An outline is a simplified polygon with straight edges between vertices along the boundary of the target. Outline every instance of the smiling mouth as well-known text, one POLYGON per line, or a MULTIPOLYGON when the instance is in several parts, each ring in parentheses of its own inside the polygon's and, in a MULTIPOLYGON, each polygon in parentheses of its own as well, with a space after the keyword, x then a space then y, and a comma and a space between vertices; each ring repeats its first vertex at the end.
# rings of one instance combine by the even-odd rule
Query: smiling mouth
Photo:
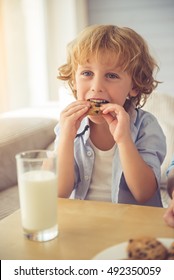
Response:
POLYGON ((109 103, 107 100, 103 99, 89 99, 86 101, 90 101, 91 105, 88 112, 88 115, 92 115, 96 116, 101 114, 102 113, 100 109, 100 107, 102 104, 106 104, 109 103))

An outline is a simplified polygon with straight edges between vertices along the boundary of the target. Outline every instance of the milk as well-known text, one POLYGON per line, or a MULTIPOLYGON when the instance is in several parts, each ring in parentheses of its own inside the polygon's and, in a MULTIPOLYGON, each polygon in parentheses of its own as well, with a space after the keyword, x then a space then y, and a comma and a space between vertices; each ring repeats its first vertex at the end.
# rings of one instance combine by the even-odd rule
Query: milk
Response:
POLYGON ((23 174, 20 174, 18 179, 20 200, 21 212, 23 229, 31 231, 38 231, 54 227, 57 223, 57 176, 53 172, 45 170, 37 170, 35 171, 30 171, 23 174))

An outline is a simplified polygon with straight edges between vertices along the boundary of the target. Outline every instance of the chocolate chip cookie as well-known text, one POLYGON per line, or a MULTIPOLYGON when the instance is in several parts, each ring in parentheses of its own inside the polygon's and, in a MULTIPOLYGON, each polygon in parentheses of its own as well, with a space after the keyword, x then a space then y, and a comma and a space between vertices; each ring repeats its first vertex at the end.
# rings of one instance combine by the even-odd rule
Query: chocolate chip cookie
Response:
POLYGON ((90 101, 90 107, 88 113, 88 115, 100 115, 101 113, 100 106, 103 104, 110 103, 106 100, 102 99, 91 99, 87 100, 90 101))
POLYGON ((168 254, 167 250, 163 244, 161 242, 154 238, 148 237, 144 237, 140 238, 132 239, 129 240, 127 250, 129 259, 140 260, 162 260, 166 259, 168 254))

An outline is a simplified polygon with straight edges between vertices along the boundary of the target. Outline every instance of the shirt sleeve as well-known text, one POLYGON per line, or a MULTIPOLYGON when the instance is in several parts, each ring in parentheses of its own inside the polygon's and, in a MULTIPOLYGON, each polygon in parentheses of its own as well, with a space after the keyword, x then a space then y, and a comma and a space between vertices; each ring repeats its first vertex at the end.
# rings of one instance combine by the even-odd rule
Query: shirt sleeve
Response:
POLYGON ((173 158, 171 162, 171 163, 166 172, 166 175, 168 175, 170 171, 174 168, 174 156, 173 154, 173 158))
MULTIPOLYGON (((58 123, 54 129, 55 135, 56 133, 56 138, 54 144, 54 150, 56 151, 58 147, 59 141, 60 131, 60 127, 58 123)), ((79 179, 79 170, 78 165, 77 165, 75 160, 74 159, 74 163, 75 179, 74 188, 76 188, 77 183, 78 185, 79 179)))
POLYGON ((144 160, 153 170, 157 180, 158 186, 160 186, 161 176, 161 166, 164 160, 166 153, 166 138, 156 118, 151 114, 146 112, 140 123, 136 140, 136 145, 139 152, 144 160))

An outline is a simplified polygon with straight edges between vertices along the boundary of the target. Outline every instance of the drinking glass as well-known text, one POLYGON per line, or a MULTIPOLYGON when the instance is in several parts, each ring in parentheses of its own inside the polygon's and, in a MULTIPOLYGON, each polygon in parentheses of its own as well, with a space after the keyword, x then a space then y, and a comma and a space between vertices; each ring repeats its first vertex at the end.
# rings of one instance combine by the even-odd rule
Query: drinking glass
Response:
POLYGON ((46 241, 50 240, 54 238, 58 235, 57 212, 57 158, 55 152, 51 151, 43 150, 34 150, 22 152, 16 155, 17 171, 18 184, 19 190, 19 194, 21 213, 21 218, 23 230, 24 234, 28 239, 36 241, 46 241))

